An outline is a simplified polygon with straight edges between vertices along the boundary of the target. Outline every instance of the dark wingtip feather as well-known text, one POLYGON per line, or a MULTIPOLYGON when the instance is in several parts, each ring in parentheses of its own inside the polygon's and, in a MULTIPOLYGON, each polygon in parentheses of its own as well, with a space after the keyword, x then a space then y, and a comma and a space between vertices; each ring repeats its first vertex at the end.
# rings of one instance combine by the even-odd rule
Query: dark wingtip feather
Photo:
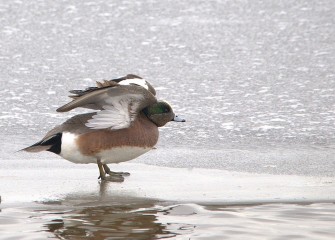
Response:
POLYGON ((63 106, 58 108, 57 110, 56 108, 56 112, 67 112, 71 110, 72 109, 68 109, 67 107, 67 104, 63 106))

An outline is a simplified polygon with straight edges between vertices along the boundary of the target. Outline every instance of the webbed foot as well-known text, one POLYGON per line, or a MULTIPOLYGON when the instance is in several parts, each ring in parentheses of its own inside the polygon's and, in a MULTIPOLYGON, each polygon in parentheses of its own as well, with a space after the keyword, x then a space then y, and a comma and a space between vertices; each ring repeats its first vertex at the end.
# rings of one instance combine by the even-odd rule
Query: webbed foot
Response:
POLYGON ((105 176, 107 175, 102 176, 100 175, 98 179, 101 179, 101 181, 116 182, 124 182, 124 177, 121 175, 115 175, 105 176))
POLYGON ((126 176, 130 176, 130 173, 126 172, 115 172, 111 171, 109 167, 108 168, 107 164, 103 164, 103 166, 105 173, 106 173, 111 176, 117 176, 115 175, 120 176, 124 176, 122 177, 126 176))
POLYGON ((123 182, 124 180, 124 176, 129 176, 130 174, 126 172, 115 172, 111 171, 107 165, 101 163, 100 159, 97 159, 97 163, 99 170, 100 175, 99 175, 98 179, 101 179, 101 181, 118 182, 123 182), (108 175, 110 176, 106 176, 106 172, 108 175))

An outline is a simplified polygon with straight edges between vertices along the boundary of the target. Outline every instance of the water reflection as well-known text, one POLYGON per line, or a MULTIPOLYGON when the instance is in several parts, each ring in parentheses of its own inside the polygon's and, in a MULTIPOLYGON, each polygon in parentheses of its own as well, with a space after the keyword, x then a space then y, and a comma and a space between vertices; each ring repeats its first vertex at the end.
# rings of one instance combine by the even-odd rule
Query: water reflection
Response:
POLYGON ((150 211, 146 210, 142 211, 138 211, 140 206, 131 206, 113 206, 112 207, 106 206, 90 207, 74 211, 70 213, 63 215, 61 219, 55 219, 46 225, 50 232, 54 233, 56 237, 63 239, 67 239, 89 237, 96 239, 105 239, 108 237, 118 239, 153 239, 157 236, 174 236, 174 234, 168 232, 162 224, 158 223, 154 211, 150 211))
MULTIPOLYGON (((84 238, 93 239, 152 239, 172 237, 177 235, 167 230, 166 226, 157 220, 157 215, 161 210, 156 207, 158 201, 127 196, 114 196, 108 192, 110 186, 108 182, 107 184, 100 184, 100 191, 98 196, 87 195, 77 196, 79 195, 68 196, 60 202, 60 206, 55 206, 56 210, 39 210, 40 213, 44 212, 42 216, 55 217, 45 225, 47 231, 53 233, 58 239, 80 239, 84 238), (63 210, 62 206, 73 208, 72 210, 63 210)), ((50 203, 44 203, 50 206, 50 203)))
MULTIPOLYGON (((25 230, 39 234, 49 233, 48 238, 65 239, 164 239, 169 238, 174 239, 178 238, 185 239, 222 239, 228 236, 238 239, 249 239, 251 235, 256 239, 286 239, 291 238, 291 234, 299 238, 318 239, 318 236, 322 236, 326 239, 333 239, 334 233, 333 225, 335 213, 335 205, 331 203, 293 203, 289 204, 260 202, 248 205, 229 205, 223 204, 215 205, 205 204, 164 202, 157 200, 137 197, 128 192, 121 194, 114 190, 115 183, 101 184, 95 193, 85 194, 70 194, 60 201, 54 202, 45 202, 32 212, 28 212, 31 225, 27 225, 26 221, 12 224, 16 226, 25 226, 25 230), (297 224, 301 228, 296 228, 297 224)), ((18 216, 8 211, 7 216, 18 216)), ((24 235, 14 235, 18 238, 24 235)))
POLYGON ((306 239, 334 239, 335 204, 329 203, 307 204, 285 204, 237 205, 232 206, 224 205, 177 204, 165 203, 143 199, 133 198, 114 199, 110 197, 102 202, 98 201, 99 196, 94 197, 86 195, 80 197, 80 202, 72 196, 60 202, 48 202, 38 206, 23 208, 4 208, 0 216, 0 225, 1 239, 143 239, 224 239, 228 238, 239 239, 250 239, 250 235, 255 239, 291 239, 293 235, 297 238, 306 239))

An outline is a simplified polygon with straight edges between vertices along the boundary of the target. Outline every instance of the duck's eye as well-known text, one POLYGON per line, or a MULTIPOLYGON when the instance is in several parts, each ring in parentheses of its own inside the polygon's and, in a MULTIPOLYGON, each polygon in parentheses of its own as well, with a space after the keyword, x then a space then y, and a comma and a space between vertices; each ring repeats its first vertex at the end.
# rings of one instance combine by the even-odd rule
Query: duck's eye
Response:
POLYGON ((169 109, 168 108, 164 108, 164 113, 168 113, 169 111, 169 109))

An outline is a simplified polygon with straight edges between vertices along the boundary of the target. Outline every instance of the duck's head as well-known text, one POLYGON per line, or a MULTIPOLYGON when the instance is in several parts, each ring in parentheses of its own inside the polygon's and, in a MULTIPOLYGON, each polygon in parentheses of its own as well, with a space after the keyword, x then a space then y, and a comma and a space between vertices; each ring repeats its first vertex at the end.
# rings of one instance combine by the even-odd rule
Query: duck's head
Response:
POLYGON ((159 127, 164 126, 167 122, 172 121, 181 122, 185 122, 185 119, 183 119, 175 115, 171 107, 167 102, 163 101, 159 101, 154 104, 149 106, 143 110, 143 111, 149 119, 159 127))

